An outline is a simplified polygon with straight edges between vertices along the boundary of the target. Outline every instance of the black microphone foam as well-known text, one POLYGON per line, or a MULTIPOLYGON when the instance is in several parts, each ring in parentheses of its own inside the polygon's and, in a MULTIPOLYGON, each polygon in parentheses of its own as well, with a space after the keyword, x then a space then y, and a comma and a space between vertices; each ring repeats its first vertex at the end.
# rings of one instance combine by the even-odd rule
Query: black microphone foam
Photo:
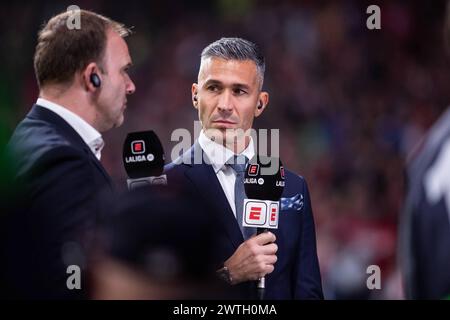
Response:
POLYGON ((279 201, 284 190, 285 180, 284 169, 281 161, 279 158, 256 155, 255 157, 250 160, 245 172, 244 184, 245 192, 248 198, 251 199, 279 201))
POLYGON ((160 176, 163 172, 165 161, 164 151, 161 143, 155 132, 151 130, 147 131, 129 133, 126 138, 123 147, 123 163, 128 176, 132 179, 154 176, 160 176))

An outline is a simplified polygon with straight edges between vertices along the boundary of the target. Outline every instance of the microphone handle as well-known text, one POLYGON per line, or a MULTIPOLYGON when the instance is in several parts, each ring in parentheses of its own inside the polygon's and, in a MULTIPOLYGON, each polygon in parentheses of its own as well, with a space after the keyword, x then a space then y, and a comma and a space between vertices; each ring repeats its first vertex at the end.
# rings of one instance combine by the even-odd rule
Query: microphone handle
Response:
MULTIPOLYGON (((264 299, 265 283, 265 277, 263 276, 257 280, 257 294, 258 300, 262 300, 264 299)), ((265 228, 257 228, 257 235, 262 234, 260 233, 266 232, 269 230, 265 228)))
POLYGON ((269 230, 266 228, 257 228, 257 235, 258 235, 267 231, 269 230))
POLYGON ((133 190, 142 187, 146 186, 159 185, 167 185, 167 178, 166 174, 163 174, 159 176, 155 176, 143 177, 139 178, 127 179, 127 182, 128 190, 133 190))

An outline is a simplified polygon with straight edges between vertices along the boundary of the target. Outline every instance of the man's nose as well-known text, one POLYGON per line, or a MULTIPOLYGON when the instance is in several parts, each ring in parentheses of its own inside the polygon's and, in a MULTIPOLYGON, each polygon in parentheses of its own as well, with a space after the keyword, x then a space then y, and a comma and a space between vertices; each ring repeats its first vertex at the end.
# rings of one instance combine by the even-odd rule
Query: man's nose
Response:
POLYGON ((231 112, 233 109, 233 101, 231 93, 230 93, 226 91, 220 96, 220 98, 218 102, 218 107, 219 111, 226 112, 231 112))
POLYGON ((126 93, 129 95, 134 93, 136 89, 134 82, 130 79, 129 80, 127 84, 126 91, 126 93))

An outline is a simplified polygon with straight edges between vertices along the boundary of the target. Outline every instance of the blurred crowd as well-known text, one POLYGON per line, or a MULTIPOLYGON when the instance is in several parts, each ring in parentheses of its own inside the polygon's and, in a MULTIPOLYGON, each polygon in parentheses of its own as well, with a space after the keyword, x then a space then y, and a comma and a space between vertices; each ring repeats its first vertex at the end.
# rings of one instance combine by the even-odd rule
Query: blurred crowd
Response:
POLYGON ((28 111, 38 93, 32 65, 32 58, 38 29, 43 22, 72 4, 104 14, 132 26, 135 33, 128 40, 134 64, 131 74, 138 90, 129 100, 124 126, 105 134, 106 145, 101 160, 119 186, 126 187, 121 155, 126 132, 153 129, 164 144, 168 163, 172 147, 179 141, 171 141, 171 133, 178 128, 185 128, 193 133, 197 114, 191 103, 191 84, 196 81, 201 49, 207 44, 223 36, 241 36, 259 44, 266 56, 266 72, 264 88, 271 93, 269 107, 256 123, 256 128, 280 129, 280 151, 283 164, 306 178, 309 184, 317 230, 318 251, 322 274, 325 297, 333 299, 399 299, 403 298, 400 275, 396 260, 398 220, 404 193, 404 167, 407 156, 450 101, 448 58, 444 52, 443 29, 444 1, 387 1, 378 3, 381 9, 381 30, 369 30, 366 25, 368 1, 289 1, 223 0, 186 2, 175 1, 128 2, 86 1, 54 2, 2 4, 0 12, 0 71, 0 142, 4 142, 16 124, 28 111), (367 267, 374 264, 381 268, 381 290, 367 290, 367 267))

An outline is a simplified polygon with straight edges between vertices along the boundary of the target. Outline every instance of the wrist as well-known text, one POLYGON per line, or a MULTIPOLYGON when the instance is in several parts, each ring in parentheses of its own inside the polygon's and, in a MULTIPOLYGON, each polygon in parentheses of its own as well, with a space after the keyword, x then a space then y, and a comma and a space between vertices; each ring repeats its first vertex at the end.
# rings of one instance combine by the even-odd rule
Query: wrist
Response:
POLYGON ((223 267, 216 271, 216 275, 217 274, 219 278, 226 282, 227 284, 231 285, 233 284, 233 280, 229 269, 228 267, 224 265, 223 267))

